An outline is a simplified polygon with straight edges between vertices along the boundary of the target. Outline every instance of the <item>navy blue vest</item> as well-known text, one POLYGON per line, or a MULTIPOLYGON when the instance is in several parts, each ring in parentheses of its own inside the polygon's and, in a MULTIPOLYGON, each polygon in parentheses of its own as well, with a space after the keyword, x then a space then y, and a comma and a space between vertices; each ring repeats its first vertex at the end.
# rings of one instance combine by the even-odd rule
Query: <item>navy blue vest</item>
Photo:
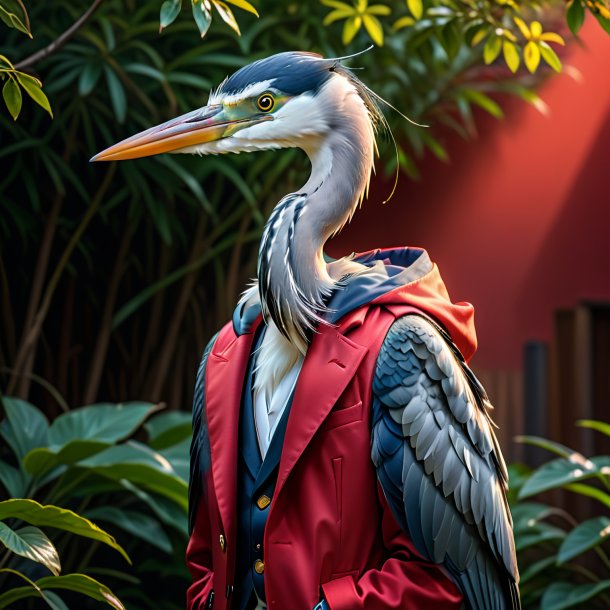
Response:
MULTIPOLYGON (((273 435, 264 462, 261 457, 256 433, 253 404, 253 377, 254 359, 251 355, 244 387, 240 419, 238 469, 237 478, 237 538, 236 571, 233 607, 237 610, 248 610, 256 606, 255 595, 265 601, 264 580, 263 545, 264 531, 275 489, 283 443, 292 399, 292 394, 273 435)), ((257 348, 260 343, 260 338, 254 343, 257 348)))

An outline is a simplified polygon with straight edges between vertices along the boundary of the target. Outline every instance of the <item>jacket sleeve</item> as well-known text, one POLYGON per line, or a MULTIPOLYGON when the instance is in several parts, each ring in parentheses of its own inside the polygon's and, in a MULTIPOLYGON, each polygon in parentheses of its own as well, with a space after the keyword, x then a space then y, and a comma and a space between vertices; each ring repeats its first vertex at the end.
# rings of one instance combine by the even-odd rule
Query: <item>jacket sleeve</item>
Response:
POLYGON ((187 591, 187 610, 206 610, 212 606, 213 594, 213 577, 210 522, 208 511, 207 492, 207 481, 210 471, 210 454, 205 405, 205 385, 207 360, 218 335, 215 335, 205 348, 197 374, 193 404, 193 435, 190 456, 189 509, 189 529, 191 534, 186 553, 186 563, 194 581, 187 591))
POLYGON ((187 610, 206 610, 212 607, 211 603, 213 595, 213 580, 210 523, 206 502, 199 502, 195 519, 194 527, 186 550, 186 562, 193 581, 187 592, 187 610))
POLYGON ((381 568, 365 571, 357 580, 348 575, 322 585, 323 594, 331 610, 459 610, 462 606, 462 595, 443 567, 425 560, 417 553, 410 540, 404 533, 394 517, 382 491, 377 489, 382 510, 381 531, 389 556, 381 568))

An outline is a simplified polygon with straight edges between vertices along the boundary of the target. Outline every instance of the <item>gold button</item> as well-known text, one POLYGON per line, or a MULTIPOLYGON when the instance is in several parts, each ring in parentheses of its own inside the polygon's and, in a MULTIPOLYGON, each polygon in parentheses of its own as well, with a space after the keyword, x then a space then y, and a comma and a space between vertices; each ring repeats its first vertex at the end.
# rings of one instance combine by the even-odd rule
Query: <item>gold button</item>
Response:
POLYGON ((220 534, 219 539, 220 547, 223 553, 225 552, 226 546, 226 542, 225 538, 223 534, 220 534))
POLYGON ((256 503, 259 509, 263 510, 270 505, 271 501, 271 499, 266 495, 262 495, 257 499, 256 503))
POLYGON ((254 569, 257 574, 263 574, 265 565, 263 561, 259 559, 255 561, 254 565, 254 569))

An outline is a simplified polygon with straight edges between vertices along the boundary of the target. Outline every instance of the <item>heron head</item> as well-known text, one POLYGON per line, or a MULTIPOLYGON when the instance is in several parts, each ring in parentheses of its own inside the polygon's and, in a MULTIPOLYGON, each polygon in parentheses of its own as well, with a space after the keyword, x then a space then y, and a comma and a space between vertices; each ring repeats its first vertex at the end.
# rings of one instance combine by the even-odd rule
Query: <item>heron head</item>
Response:
POLYGON ((275 148, 300 147, 306 150, 315 146, 342 122, 360 119, 371 125, 378 119, 378 110, 366 87, 336 59, 325 59, 316 54, 301 52, 285 52, 255 62, 242 68, 226 79, 210 96, 208 105, 146 130, 110 147, 93 157, 91 161, 108 161, 130 159, 170 152, 175 153, 213 154, 246 152, 275 148), (362 117, 354 117, 354 105, 350 104, 347 113, 344 98, 355 93, 361 100, 362 117))

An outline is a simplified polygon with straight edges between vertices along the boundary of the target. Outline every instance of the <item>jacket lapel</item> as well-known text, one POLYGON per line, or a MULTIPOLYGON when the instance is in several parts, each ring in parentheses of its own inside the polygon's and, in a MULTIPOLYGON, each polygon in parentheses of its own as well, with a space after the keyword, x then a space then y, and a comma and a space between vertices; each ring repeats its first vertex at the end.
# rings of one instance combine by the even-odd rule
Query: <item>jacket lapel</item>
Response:
POLYGON ((368 351, 366 347, 355 343, 339 333, 335 327, 323 325, 319 328, 310 345, 297 382, 283 446, 275 495, 279 494, 288 476, 306 447, 354 375, 360 363, 368 351))
POLYGON ((235 523, 236 495, 237 453, 240 409, 244 382, 254 337, 255 326, 250 332, 239 336, 220 352, 213 348, 208 360, 206 375, 206 408, 211 455, 212 475, 221 519, 226 535, 232 535, 232 529, 235 523))

